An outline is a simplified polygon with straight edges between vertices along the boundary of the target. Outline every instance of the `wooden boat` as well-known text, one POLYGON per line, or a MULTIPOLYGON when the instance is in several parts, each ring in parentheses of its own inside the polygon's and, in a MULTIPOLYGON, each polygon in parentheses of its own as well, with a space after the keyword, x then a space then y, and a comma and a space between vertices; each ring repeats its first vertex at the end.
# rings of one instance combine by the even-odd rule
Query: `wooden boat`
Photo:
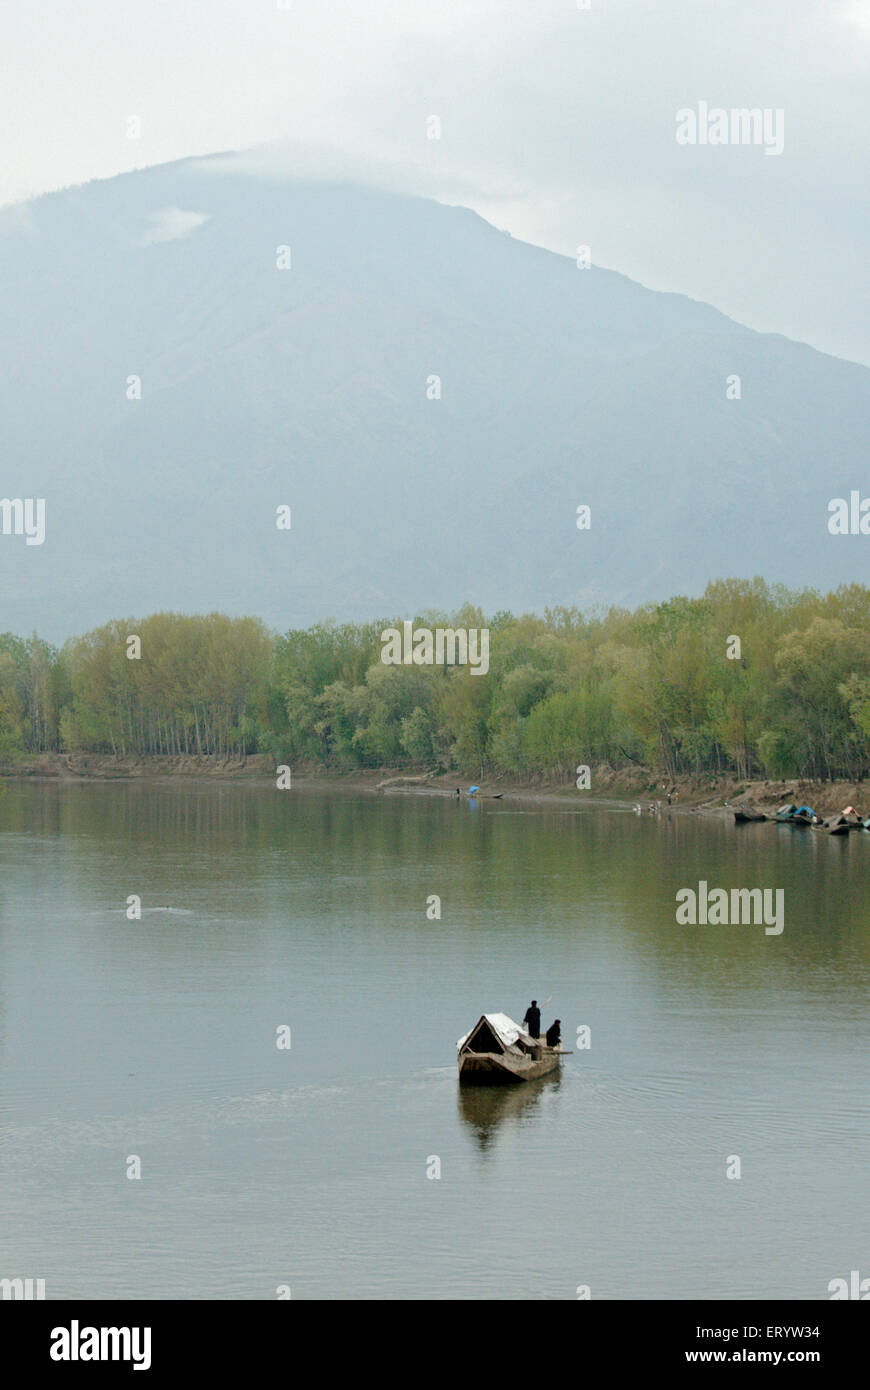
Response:
POLYGON ((802 806, 795 811, 790 823, 796 826, 812 826, 816 823, 817 818, 813 809, 807 806, 802 806))
POLYGON ((848 834, 852 827, 847 819, 842 814, 838 814, 817 823, 814 828, 822 830, 833 835, 841 835, 848 834))
POLYGON ((459 1079, 463 1085, 511 1085, 545 1076, 559 1067, 561 1057, 568 1054, 560 1047, 550 1048, 543 1039, 534 1039, 508 1016, 501 1013, 483 1014, 473 1029, 457 1042, 459 1079))
POLYGON ((795 804, 788 804, 777 809, 775 818, 779 822, 792 822, 798 809, 795 804))

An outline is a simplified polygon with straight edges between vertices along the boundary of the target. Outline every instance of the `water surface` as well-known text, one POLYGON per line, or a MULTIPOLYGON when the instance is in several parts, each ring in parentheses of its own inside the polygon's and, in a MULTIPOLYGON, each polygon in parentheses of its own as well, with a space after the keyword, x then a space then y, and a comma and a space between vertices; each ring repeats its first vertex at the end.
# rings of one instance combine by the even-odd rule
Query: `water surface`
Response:
POLYGON ((597 1298, 827 1298, 827 1282, 856 1268, 870 1276, 868 1032, 870 834, 835 838, 763 824, 739 828, 686 815, 638 818, 619 809, 530 805, 221 784, 64 784, 8 783, 0 789, 0 1277, 45 1278, 47 1297, 273 1299, 284 1284, 295 1298, 573 1298, 582 1284, 597 1298), (454 1044, 484 1010, 522 1015, 532 995, 545 1001, 544 1024, 558 1014, 569 1048, 579 1025, 591 1027, 592 1047, 566 1059, 560 1076, 501 1093, 459 1091, 454 1044), (757 926, 687 927, 675 924, 675 893, 703 879, 714 886, 784 888, 786 929, 776 938, 757 926), (125 916, 130 894, 142 897, 141 921, 125 916), (431 894, 442 898, 441 920, 425 915, 431 894), (275 1047, 280 1026, 291 1028, 291 1049, 275 1047), (141 1180, 126 1178, 130 1156, 141 1159, 141 1180), (741 1158, 741 1179, 725 1177, 730 1157, 741 1158))

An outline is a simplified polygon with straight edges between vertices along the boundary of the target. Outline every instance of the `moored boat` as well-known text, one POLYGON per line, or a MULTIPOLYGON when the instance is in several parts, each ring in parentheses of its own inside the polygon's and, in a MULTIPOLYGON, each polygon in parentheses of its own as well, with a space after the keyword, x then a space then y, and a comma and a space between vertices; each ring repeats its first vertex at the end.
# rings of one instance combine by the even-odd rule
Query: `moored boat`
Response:
POLYGON ((778 822, 790 822, 794 817, 798 809, 795 804, 788 804, 777 809, 775 817, 778 822))
POLYGON ((457 1042, 460 1083, 468 1085, 510 1085, 544 1076, 558 1068, 562 1055, 567 1055, 561 1047, 549 1047, 544 1040, 533 1038, 507 1015, 502 1013, 483 1014, 472 1030, 457 1042))
POLYGON ((824 829, 828 833, 834 835, 844 835, 849 833, 851 828, 850 823, 842 813, 841 813, 824 820, 819 828, 824 829))

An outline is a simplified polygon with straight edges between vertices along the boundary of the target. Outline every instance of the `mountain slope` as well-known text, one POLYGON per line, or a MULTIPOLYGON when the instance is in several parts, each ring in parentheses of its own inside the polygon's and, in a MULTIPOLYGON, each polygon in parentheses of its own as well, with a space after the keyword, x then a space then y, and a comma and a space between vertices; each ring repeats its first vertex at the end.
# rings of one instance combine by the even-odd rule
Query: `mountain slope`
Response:
POLYGON ((776 336, 756 334, 707 307, 514 241, 466 210, 354 187, 260 181, 223 160, 184 161, 53 194, 0 215, 0 287, 5 325, 0 352, 0 497, 46 497, 46 543, 0 535, 1 627, 61 638, 107 618, 166 608, 258 613, 275 625, 452 607, 468 598, 489 610, 594 601, 629 603, 700 590, 711 576, 741 574, 821 587, 866 576, 865 538, 829 536, 826 503, 864 481, 870 371, 776 336), (742 377, 742 400, 726 400, 725 378, 742 377), (592 530, 576 530, 580 503, 592 506, 592 530), (276 530, 275 510, 292 507, 292 530, 276 530), (142 378, 142 400, 125 398, 130 375, 142 378), (276 269, 277 247, 291 247, 292 269, 276 269), (441 400, 426 398, 430 375, 441 376, 441 400))

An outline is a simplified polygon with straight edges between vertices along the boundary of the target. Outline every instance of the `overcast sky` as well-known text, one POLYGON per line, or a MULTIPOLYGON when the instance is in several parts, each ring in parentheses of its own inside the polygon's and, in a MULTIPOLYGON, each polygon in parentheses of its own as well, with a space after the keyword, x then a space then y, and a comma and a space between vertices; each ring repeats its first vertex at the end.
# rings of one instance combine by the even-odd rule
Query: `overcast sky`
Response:
POLYGON ((268 172, 358 178, 465 204, 516 236, 567 253, 588 243, 594 260, 649 285, 706 300, 743 322, 870 364, 867 147, 870 130, 870 0, 592 0, 588 10, 573 0, 81 0, 5 0, 0 11, 0 202, 9 203, 61 186, 194 154, 252 148, 251 166, 268 172), (675 137, 677 110, 711 107, 783 110, 783 153, 768 155, 762 145, 679 145, 675 137), (427 139, 427 118, 441 121, 441 140, 427 139), (127 138, 130 117, 141 121, 141 138, 127 138))

